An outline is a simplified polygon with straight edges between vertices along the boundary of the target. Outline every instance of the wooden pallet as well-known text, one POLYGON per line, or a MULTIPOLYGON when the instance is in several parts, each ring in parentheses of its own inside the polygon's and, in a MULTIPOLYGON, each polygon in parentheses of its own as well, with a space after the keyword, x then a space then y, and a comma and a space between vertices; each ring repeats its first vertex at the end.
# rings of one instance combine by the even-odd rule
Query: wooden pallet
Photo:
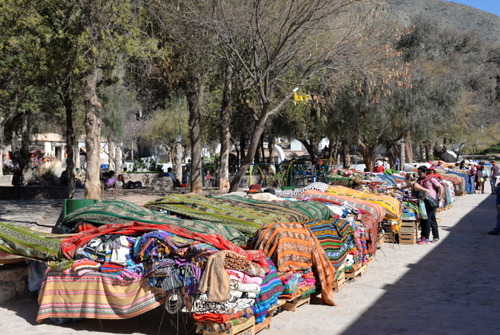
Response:
POLYGON ((338 292, 344 285, 346 281, 345 272, 346 271, 341 271, 343 272, 339 275, 338 275, 336 279, 333 283, 333 287, 334 291, 338 292))
POLYGON ((367 268, 366 264, 360 265, 362 264, 355 264, 352 268, 348 269, 345 270, 345 275, 346 279, 355 279, 355 277, 360 276, 365 272, 367 268))
POLYGON ((415 233, 407 234, 399 234, 399 244, 408 245, 415 244, 417 241, 417 236, 416 231, 415 233))
POLYGON ((360 276, 365 272, 367 268, 366 264, 362 264, 364 265, 356 265, 349 269, 346 269, 345 271, 345 275, 346 279, 355 279, 355 277, 360 276))
POLYGON ((266 329, 270 328, 272 320, 272 316, 267 316, 264 320, 264 321, 260 323, 255 325, 255 333, 257 333, 265 329, 266 329))
POLYGON ((297 309, 299 307, 310 303, 310 295, 305 296, 307 297, 301 297, 301 296, 293 298, 294 299, 286 300, 285 303, 281 306, 282 310, 291 311, 295 312, 297 309))
POLYGON ((26 263, 26 258, 8 253, 0 252, 0 265, 16 263, 26 263))
POLYGON ((391 231, 390 232, 386 232, 384 235, 384 239, 385 243, 396 243, 396 233, 395 233, 391 231))
POLYGON ((222 332, 209 330, 209 328, 202 325, 198 325, 196 333, 204 335, 255 335, 256 331, 255 321, 255 317, 252 316, 248 321, 242 324, 233 327, 227 330, 222 332))

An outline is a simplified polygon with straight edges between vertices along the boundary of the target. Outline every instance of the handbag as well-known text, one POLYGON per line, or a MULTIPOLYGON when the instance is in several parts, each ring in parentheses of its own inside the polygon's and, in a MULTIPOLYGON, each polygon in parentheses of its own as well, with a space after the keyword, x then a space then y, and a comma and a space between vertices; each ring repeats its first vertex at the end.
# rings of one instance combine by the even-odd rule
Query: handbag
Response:
POLYGON ((435 209, 439 207, 439 202, 435 199, 432 197, 428 195, 425 199, 425 201, 427 201, 429 205, 432 209, 435 209))

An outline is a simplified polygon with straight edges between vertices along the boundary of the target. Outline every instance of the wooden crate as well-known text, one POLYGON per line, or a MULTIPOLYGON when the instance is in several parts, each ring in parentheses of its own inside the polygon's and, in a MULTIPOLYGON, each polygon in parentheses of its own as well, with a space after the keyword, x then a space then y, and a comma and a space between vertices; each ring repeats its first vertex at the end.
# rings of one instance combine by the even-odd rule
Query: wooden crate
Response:
POLYGON ((255 317, 252 316, 248 321, 242 324, 233 327, 223 332, 213 331, 208 327, 204 325, 198 325, 196 333, 204 335, 255 335, 256 331, 255 330, 255 317))
POLYGON ((396 243, 396 233, 395 233, 391 231, 389 232, 384 233, 384 239, 385 243, 396 243))
POLYGON ((418 221, 402 221, 401 224, 401 228, 405 227, 409 228, 414 227, 416 230, 418 226, 418 221))
POLYGON ((399 236, 399 243, 404 245, 408 245, 415 244, 417 241, 417 237, 416 230, 414 233, 408 234, 404 234, 400 233, 399 236))
POLYGON ((355 264, 352 268, 348 269, 345 270, 345 275, 346 279, 355 279, 355 277, 360 276, 365 272, 367 268, 366 264, 361 265, 355 264))
POLYGON ((291 311, 295 312, 297 309, 299 307, 310 303, 310 295, 309 295, 305 297, 298 297, 288 300, 282 305, 282 309, 287 311, 291 311))
POLYGON ((278 299, 278 300, 277 304, 273 305, 268 311, 267 315, 269 316, 273 316, 277 314, 282 311, 282 307, 286 302, 286 300, 282 299, 278 299))
POLYGON ((333 283, 333 285, 334 291, 338 292, 344 285, 346 281, 345 271, 341 271, 341 274, 338 275, 333 283))
POLYGON ((264 321, 260 323, 255 325, 255 333, 257 333, 265 329, 266 329, 270 328, 272 320, 272 316, 267 316, 264 320, 264 321))

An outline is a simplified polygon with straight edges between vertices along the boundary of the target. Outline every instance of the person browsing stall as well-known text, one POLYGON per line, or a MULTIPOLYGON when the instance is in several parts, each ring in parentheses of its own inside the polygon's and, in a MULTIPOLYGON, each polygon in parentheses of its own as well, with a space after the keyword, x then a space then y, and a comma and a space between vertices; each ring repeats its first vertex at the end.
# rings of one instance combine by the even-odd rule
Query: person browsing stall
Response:
POLYGON ((430 231, 432 230, 433 239, 432 242, 434 243, 439 241, 439 233, 437 221, 435 216, 437 208, 439 207, 439 200, 444 196, 444 187, 432 174, 428 175, 428 168, 425 166, 420 166, 417 171, 419 177, 417 181, 418 184, 427 190, 428 195, 424 198, 424 202, 427 213, 427 219, 420 219, 421 231, 421 239, 417 244, 427 244, 431 243, 430 238, 430 231))

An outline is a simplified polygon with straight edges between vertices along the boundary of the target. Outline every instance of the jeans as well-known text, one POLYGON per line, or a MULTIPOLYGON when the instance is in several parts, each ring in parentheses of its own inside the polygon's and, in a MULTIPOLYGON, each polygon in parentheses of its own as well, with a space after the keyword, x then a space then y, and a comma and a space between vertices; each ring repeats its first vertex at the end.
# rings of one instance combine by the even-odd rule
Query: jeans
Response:
POLYGON ((432 230, 432 235, 434 239, 439 239, 439 233, 438 226, 435 214, 437 209, 430 205, 430 203, 426 200, 424 200, 425 206, 426 206, 427 216, 428 218, 424 220, 425 219, 420 219, 421 232, 421 236, 426 239, 430 239, 430 233, 432 230))
POLYGON ((470 175, 469 178, 470 189, 469 190, 469 194, 474 194, 475 192, 475 177, 477 176, 473 175, 470 175))
POLYGON ((495 190, 495 186, 497 182, 499 177, 492 177, 491 179, 490 177, 491 190, 492 194, 496 194, 495 190))

